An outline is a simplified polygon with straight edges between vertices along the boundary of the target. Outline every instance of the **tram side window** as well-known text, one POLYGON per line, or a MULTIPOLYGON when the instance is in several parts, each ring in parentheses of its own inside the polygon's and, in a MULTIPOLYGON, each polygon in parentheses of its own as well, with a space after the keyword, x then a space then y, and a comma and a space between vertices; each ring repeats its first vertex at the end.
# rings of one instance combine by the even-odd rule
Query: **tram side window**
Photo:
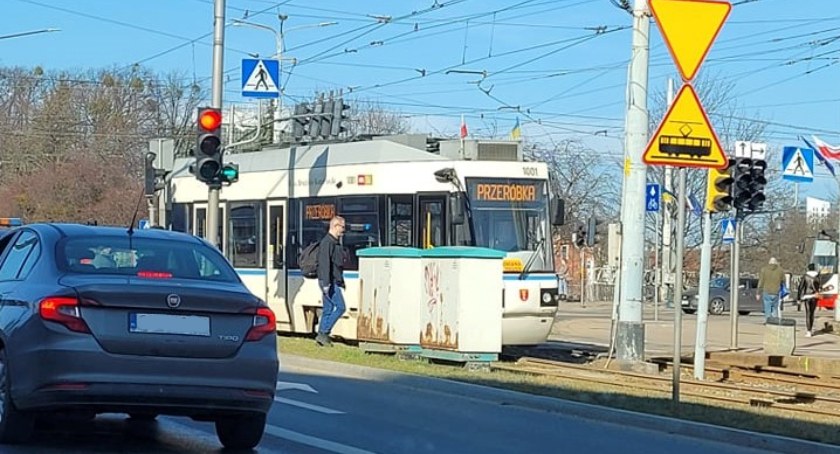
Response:
POLYGON ((394 246, 403 246, 410 247, 414 246, 412 239, 413 237, 413 196, 391 196, 389 199, 389 234, 389 245, 394 246))
POLYGON ((329 221, 337 213, 336 199, 332 197, 320 197, 318 198, 308 198, 290 201, 289 236, 289 240, 287 260, 290 268, 299 268, 298 257, 303 248, 314 242, 319 242, 328 231, 329 221))
POLYGON ((358 270, 358 263, 357 250, 366 248, 380 246, 381 242, 379 219, 378 213, 379 205, 377 196, 365 196, 363 197, 344 197, 339 199, 339 209, 338 214, 344 218, 346 227, 342 243, 345 251, 344 270, 358 270))
POLYGON ((227 251, 234 267, 247 268, 263 267, 265 261, 263 256, 265 249, 265 231, 264 205, 259 202, 246 202, 244 203, 231 203, 228 220, 228 230, 229 234, 227 251))

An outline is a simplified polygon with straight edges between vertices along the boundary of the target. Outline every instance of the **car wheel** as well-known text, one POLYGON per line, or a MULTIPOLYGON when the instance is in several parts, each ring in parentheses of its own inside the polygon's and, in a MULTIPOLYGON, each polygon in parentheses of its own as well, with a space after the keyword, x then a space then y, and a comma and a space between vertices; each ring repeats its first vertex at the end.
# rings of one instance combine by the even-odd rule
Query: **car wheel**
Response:
POLYGON ((688 314, 690 315, 695 313, 697 311, 694 309, 682 309, 683 313, 688 314))
POLYGON ((738 311, 739 315, 746 316, 750 314, 752 312, 748 311, 738 311))
POLYGON ((724 312, 725 306, 724 301, 719 298, 715 298, 710 301, 709 306, 709 313, 715 315, 720 315, 724 312))
POLYGON ((219 440, 226 449, 252 449, 258 445, 264 433, 266 421, 266 415, 261 413, 259 414, 253 414, 220 418, 215 421, 215 425, 217 436, 219 440))
POLYGON ((11 385, 7 357, 5 350, 0 350, 0 444, 14 444, 26 442, 30 437, 34 428, 34 416, 20 411, 14 407, 11 397, 11 385))

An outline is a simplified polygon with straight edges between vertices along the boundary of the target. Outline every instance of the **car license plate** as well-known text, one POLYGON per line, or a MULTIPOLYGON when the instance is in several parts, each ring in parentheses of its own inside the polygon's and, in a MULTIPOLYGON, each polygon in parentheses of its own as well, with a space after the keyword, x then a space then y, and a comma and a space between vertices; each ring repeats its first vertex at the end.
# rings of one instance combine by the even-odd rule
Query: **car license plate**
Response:
POLYGON ((687 299, 683 299, 682 302, 682 306, 688 306, 690 305, 690 301, 687 299))
POLYGON ((131 313, 129 323, 129 330, 133 333, 166 334, 172 334, 198 336, 210 336, 210 322, 209 317, 201 316, 131 313))

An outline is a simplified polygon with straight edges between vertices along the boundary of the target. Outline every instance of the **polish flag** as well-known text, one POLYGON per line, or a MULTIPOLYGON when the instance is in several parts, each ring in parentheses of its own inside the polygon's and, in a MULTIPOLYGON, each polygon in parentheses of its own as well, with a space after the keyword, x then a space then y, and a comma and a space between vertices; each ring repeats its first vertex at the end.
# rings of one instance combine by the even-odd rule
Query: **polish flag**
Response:
POLYGON ((464 119, 464 118, 463 114, 461 119, 460 134, 460 139, 464 139, 468 134, 467 126, 464 119))

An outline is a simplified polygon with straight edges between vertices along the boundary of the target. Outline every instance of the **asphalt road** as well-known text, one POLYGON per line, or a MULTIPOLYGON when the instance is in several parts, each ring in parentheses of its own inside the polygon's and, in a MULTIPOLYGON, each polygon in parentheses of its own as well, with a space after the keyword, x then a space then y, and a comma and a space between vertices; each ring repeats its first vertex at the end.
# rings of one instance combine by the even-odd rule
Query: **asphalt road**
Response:
MULTIPOLYGON (((561 452, 623 453, 738 454, 765 452, 712 441, 581 418, 520 404, 514 399, 485 398, 480 394, 458 392, 457 386, 450 392, 443 388, 423 389, 412 379, 350 377, 337 365, 331 372, 285 366, 278 385, 277 401, 271 412, 267 432, 257 453, 303 453, 330 452, 351 454, 380 453, 496 453, 561 452)), ((211 424, 195 422, 187 419, 163 417, 152 423, 133 422, 120 415, 102 415, 92 422, 53 422, 40 425, 34 442, 26 446, 2 446, 1 453, 222 453, 211 424)))

